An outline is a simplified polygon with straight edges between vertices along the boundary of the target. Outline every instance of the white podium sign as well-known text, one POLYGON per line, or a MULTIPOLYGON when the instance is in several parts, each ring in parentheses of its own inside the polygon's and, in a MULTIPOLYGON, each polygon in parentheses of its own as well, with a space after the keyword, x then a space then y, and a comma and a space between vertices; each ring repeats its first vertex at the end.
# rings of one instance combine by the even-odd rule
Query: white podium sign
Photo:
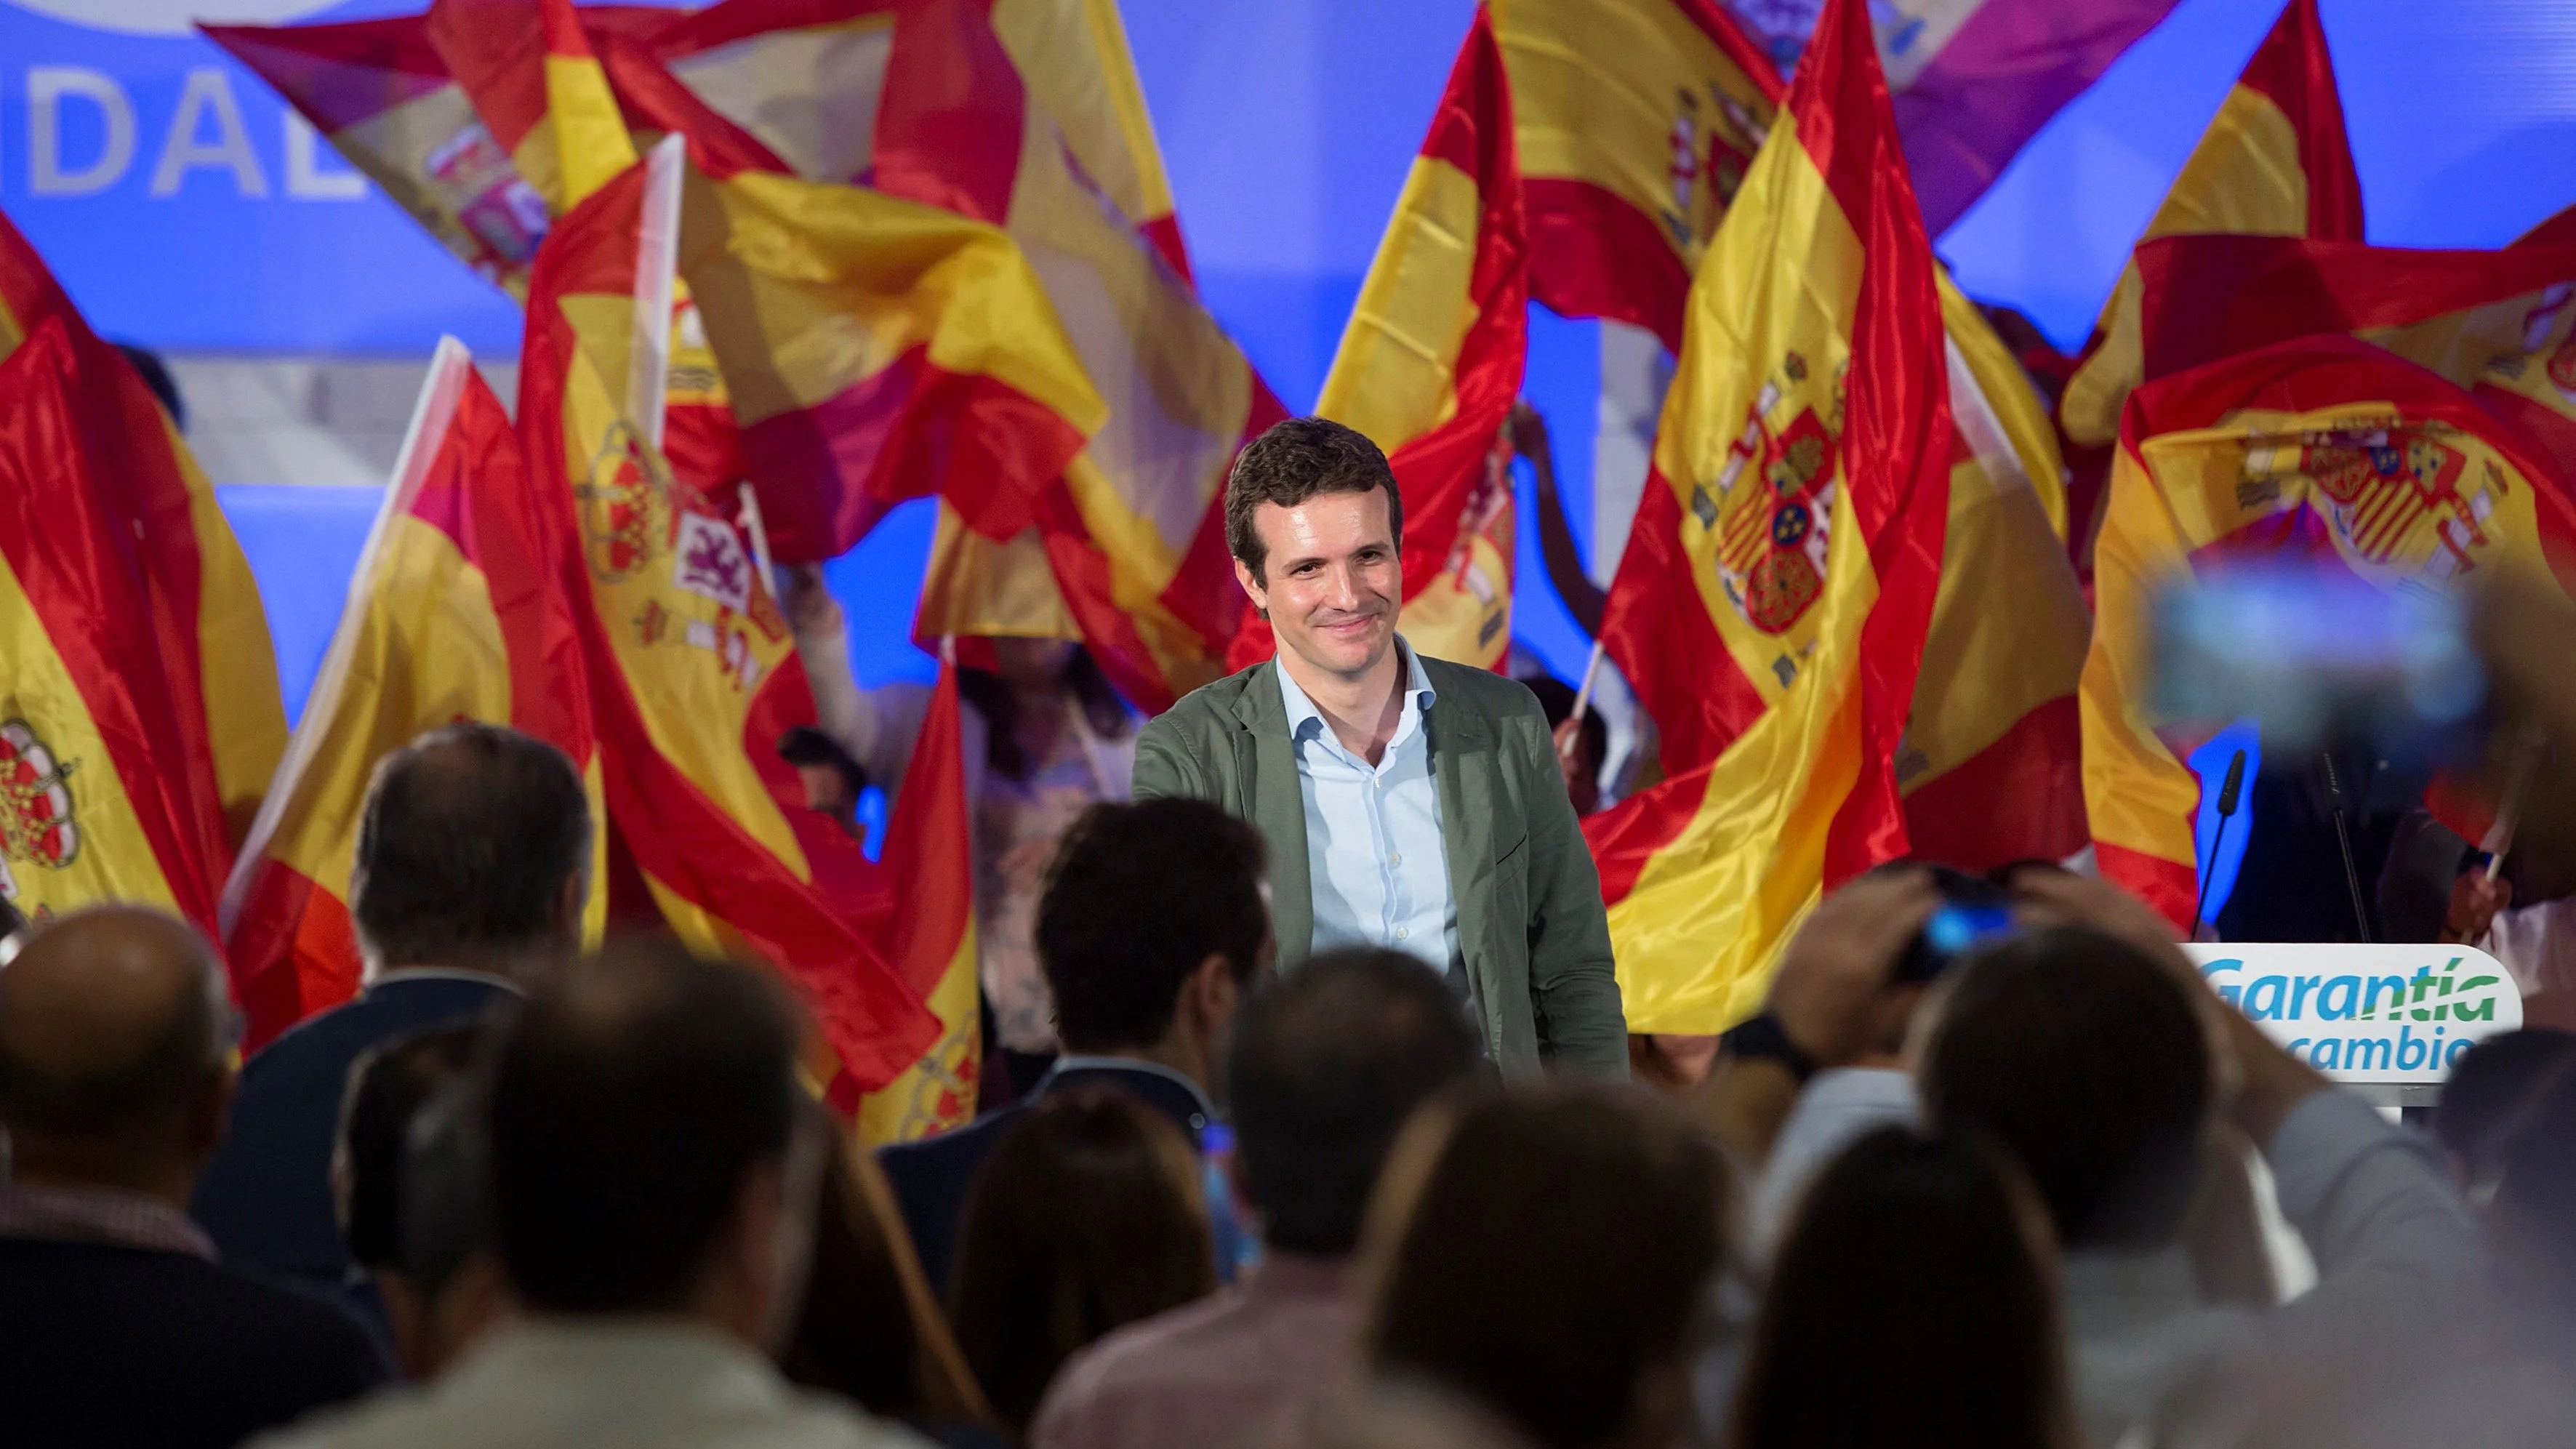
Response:
POLYGON ((2188 943, 2182 947, 2217 993, 2295 1055, 2334 1081, 2352 1084, 2430 1085, 2444 1081, 2453 1062, 2476 1042, 2522 1026, 2522 1003, 2515 982, 2497 960, 2474 948, 2452 945, 2188 943))

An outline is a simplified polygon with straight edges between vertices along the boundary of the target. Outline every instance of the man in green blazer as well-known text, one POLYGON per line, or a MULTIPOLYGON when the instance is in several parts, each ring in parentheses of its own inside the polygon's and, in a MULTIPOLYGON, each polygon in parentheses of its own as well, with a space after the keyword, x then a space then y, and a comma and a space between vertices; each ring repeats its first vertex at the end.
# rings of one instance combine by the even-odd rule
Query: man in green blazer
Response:
POLYGON ((1532 1076, 1551 1066, 1599 1076, 1626 1076, 1626 1033, 1597 874, 1566 795, 1547 723, 1535 698, 1515 680, 1415 654, 1394 629, 1402 594, 1402 501, 1383 453, 1361 433, 1310 417, 1276 424, 1242 452, 1227 483, 1227 533, 1238 579, 1269 620, 1279 645, 1275 658, 1194 691, 1140 733, 1133 793, 1205 799, 1254 824, 1267 840, 1278 968, 1290 972, 1316 950, 1365 945, 1408 951, 1444 972, 1483 1030, 1486 1054, 1509 1076, 1532 1076))

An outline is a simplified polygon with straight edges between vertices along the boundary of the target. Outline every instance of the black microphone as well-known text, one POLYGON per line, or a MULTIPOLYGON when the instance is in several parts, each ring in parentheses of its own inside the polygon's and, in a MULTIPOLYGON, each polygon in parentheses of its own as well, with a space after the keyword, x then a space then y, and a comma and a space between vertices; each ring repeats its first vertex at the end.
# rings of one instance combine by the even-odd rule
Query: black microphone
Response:
POLYGON ((2190 936, 2195 939, 2203 920, 2206 898, 2227 825, 2238 807, 2247 757, 2245 749, 2237 749, 2232 755, 2216 803, 2219 819, 2212 841, 2209 858, 2203 865, 2190 936))
POLYGON ((2359 942, 2367 944, 2371 939, 2366 906, 2349 837, 2346 796, 2330 750, 2320 754, 2327 801, 2334 826, 2355 917, 2359 942))

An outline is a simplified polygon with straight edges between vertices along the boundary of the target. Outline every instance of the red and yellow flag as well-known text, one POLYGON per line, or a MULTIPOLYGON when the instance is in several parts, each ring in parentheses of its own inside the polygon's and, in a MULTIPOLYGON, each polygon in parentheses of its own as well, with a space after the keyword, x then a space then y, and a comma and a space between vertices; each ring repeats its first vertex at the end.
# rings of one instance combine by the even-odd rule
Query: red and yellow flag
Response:
POLYGON ((1035 533, 999 543, 977 529, 942 526, 915 634, 1078 634, 1128 700, 1153 713, 1219 672, 1243 607, 1223 541, 1222 480, 1239 445, 1284 413, 1172 261, 1178 242, 1156 218, 1121 211, 1128 202, 1168 215, 1168 193, 1121 38, 1084 3, 1080 21, 1070 0, 931 0, 904 12, 876 133, 877 186, 999 225, 1030 257, 1096 390, 1114 405, 1041 503, 1035 533), (1108 189, 1093 185, 1094 164, 1139 180, 1108 189), (1067 98, 1082 95, 1131 99, 1100 105, 1067 98))
MULTIPOLYGON (((2307 237, 2356 243, 2363 239, 2362 200, 2316 0, 2291 0, 2245 67, 2152 218, 2141 240, 2184 234, 2228 233, 2307 237)), ((2124 271, 2060 400, 2059 419, 2068 442, 2087 450, 2108 447, 2119 433, 2122 403, 2143 376, 2140 308, 2144 283, 2134 259, 2124 271)), ((2079 470, 2070 535, 2080 550, 2094 523, 2099 493, 2099 467, 2087 461, 2079 470)))
POLYGON ((2144 379, 2150 381, 2295 337, 2342 333, 2371 342, 2466 387, 2493 363, 2530 350, 2535 322, 2554 313, 2576 286, 2576 245, 2521 242, 2500 250, 2407 250, 2301 237, 2201 235, 2162 238, 2140 244, 2134 261, 2142 280, 2141 332, 2144 379))
POLYGON ((937 1018, 942 1032, 936 1044, 894 1081, 860 1099, 855 1118, 860 1142, 869 1146, 915 1140, 965 1124, 975 1116, 979 1083, 981 999, 973 905, 973 870, 954 665, 945 664, 922 721, 920 738, 908 764, 882 856, 892 899, 899 904, 888 924, 886 952, 901 977, 937 1018))
POLYGON ((1631 680, 1661 682, 1663 729, 1691 728, 1672 686, 1693 681, 1750 702, 1749 718, 1710 763, 1661 783, 1586 823, 1602 878, 1632 1031, 1715 1032, 1756 1002, 1773 953, 1821 891, 1908 848, 1895 767, 1940 576, 1952 438, 1934 265, 1906 175, 1862 0, 1832 0, 1730 214, 1703 258, 1641 513, 1611 592, 1605 637, 1631 680))
MULTIPOLYGON (((1526 359, 1528 264, 1509 86, 1487 14, 1478 12, 1368 274, 1315 410, 1365 433, 1387 453, 1406 502, 1401 626, 1410 644, 1426 655, 1481 667, 1499 667, 1509 654, 1513 580, 1513 501, 1505 423, 1521 383, 1526 359)), ((1276 645, 1266 620, 1248 609, 1228 662, 1238 668, 1269 656, 1276 645)))
POLYGON ((562 749, 592 783, 595 847, 588 923, 595 938, 604 917, 607 873, 588 685, 558 560, 571 542, 564 518, 534 493, 510 419, 454 338, 437 349, 375 528, 360 558, 341 621, 288 751, 225 891, 223 925, 238 998, 248 1014, 251 1050, 306 1016, 348 1000, 361 984, 362 962, 349 908, 355 845, 368 786, 378 761, 426 731, 463 719, 507 724, 562 749))
MULTIPOLYGON (((2547 287, 2522 310, 2520 335, 2512 346, 2496 353, 2475 380, 2474 395, 2492 413, 2526 431, 2550 457, 2563 479, 2576 480, 2576 280, 2560 280, 2547 287)), ((2504 260, 2535 250, 2560 257, 2576 251, 2576 208, 2530 233, 2502 254, 2504 260)))
MULTIPOLYGON (((848 546, 889 497, 938 489, 945 503, 916 635, 1026 634, 1081 638, 1132 701, 1158 709, 1217 670, 1241 605, 1223 545, 1220 482, 1238 443, 1281 411, 1191 290, 1153 139, 1114 12, 1072 0, 936 0, 890 7, 875 0, 731 0, 652 38, 609 41, 608 69, 633 122, 686 131, 699 163, 726 184, 755 172, 790 172, 811 183, 853 184, 999 229, 1039 281, 1089 394, 1120 401, 1093 416, 982 350, 1007 389, 932 387, 896 412, 910 367, 867 385, 926 336, 964 278, 929 266, 956 238, 923 246, 924 222, 849 196, 814 204, 835 236, 815 250, 830 258, 861 223, 910 230, 859 285, 843 259, 794 277, 775 264, 814 255, 799 248, 735 258, 773 283, 874 292, 873 312, 893 329, 880 343, 838 319, 777 307, 751 320, 722 302, 707 320, 733 385, 760 393, 736 406, 765 461, 755 467, 780 558, 823 557, 848 546), (806 105, 822 58, 848 77, 850 94, 806 105), (882 290, 908 266, 933 285, 899 307, 882 290), (1069 461, 1050 459, 1066 437, 1028 405, 1032 397, 1083 435, 1069 461), (1029 491, 1026 521, 984 506, 1029 491), (941 438, 970 440, 974 453, 937 455, 941 438), (926 474, 907 460, 928 450, 935 464, 926 474), (838 335, 834 348, 806 344, 816 332, 838 335), (835 407, 855 387, 867 405, 835 407), (1015 433, 1031 445, 995 451, 1015 433)), ((978 373, 957 345, 987 335, 971 315, 947 330, 951 363, 978 373)))
MULTIPOLYGON (((2057 540, 2064 534, 2063 463, 2047 408, 1987 322, 1941 277, 1942 310, 1951 341, 1950 393, 1957 430, 1946 555, 1924 671, 1897 772, 1921 852, 1966 863, 2071 853, 2084 840, 2073 693, 2084 647, 2084 605, 2057 540)), ((1782 100, 1769 62, 1720 9, 1701 0, 1494 0, 1489 9, 1506 73, 1524 195, 1530 292, 1564 315, 1597 315, 1645 328, 1678 348, 1689 279, 1732 202, 1782 100)), ((1755 690, 1712 688, 1697 663, 1659 670, 1664 735, 1664 765, 1676 773, 1711 762, 1763 705, 1755 690)))
MULTIPOLYGON (((539 110, 521 105, 509 141, 496 136, 442 53, 429 12, 353 22, 279 27, 211 25, 202 32, 269 83, 344 157, 469 266, 523 299, 528 268, 549 223, 549 197, 520 171, 513 154, 543 122, 539 110)), ((532 3, 485 15, 487 35, 468 23, 446 40, 493 65, 518 45, 542 55, 547 42, 532 3)), ((641 5, 583 5, 575 12, 585 33, 651 36, 682 23, 683 12, 641 5)), ((532 143, 551 155, 549 137, 532 143)))
POLYGON ((2101 870, 2184 927, 2195 905, 2197 780, 2151 710, 2149 611, 2157 591, 2187 586, 2202 568, 2251 556, 2342 568, 2379 587, 2451 590, 2482 570, 2544 571, 2576 545, 2576 508, 2542 452, 2519 430, 2495 420, 2464 390, 2434 373, 2353 337, 2296 339, 2159 380, 2136 390, 2127 407, 2095 556, 2097 623, 2081 689, 2086 791, 2101 870))
POLYGON ((205 748, 203 713, 186 691, 186 662, 170 657, 152 595, 150 551, 109 474, 114 460, 101 427, 119 422, 115 378, 98 376, 99 349, 77 346, 68 323, 59 316, 38 320, 0 364, 0 635, 10 667, 0 678, 0 891, 32 918, 115 900, 177 912, 212 935, 227 845, 205 748))
POLYGON ((2089 633, 2089 612, 2064 545, 2065 506, 2060 457, 2044 406, 2013 355, 1977 310, 1936 268, 1947 341, 1947 393, 1952 424, 1949 499, 1939 583, 1913 703, 1895 764, 1913 855, 1977 871, 2017 860, 2071 856, 2087 841, 2075 696, 2089 633))
MULTIPOLYGON (((588 176, 565 176, 555 162, 564 125, 589 131, 592 145, 607 146, 596 68, 581 64, 584 49, 631 37, 640 44, 681 24, 684 12, 627 5, 541 6, 532 0, 451 0, 428 13, 349 23, 283 27, 207 26, 204 33, 269 82, 315 130, 461 260, 522 300, 531 258, 565 197, 599 181, 609 150, 594 151, 588 176), (555 120, 554 97, 560 93, 565 121, 555 120), (540 185, 519 169, 524 159, 540 185)), ((665 450, 678 474, 709 491, 729 490, 745 473, 723 387, 683 297, 666 398, 665 450)))
MULTIPOLYGON (((95 335, 22 235, 0 215, 0 358, 49 320, 61 322, 64 345, 74 358, 85 449, 109 516, 133 536, 142 597, 178 713, 186 750, 165 760, 164 767, 194 772, 190 790, 219 804, 228 849, 246 831, 285 744, 286 731, 271 639, 253 578, 209 482, 147 384, 116 350, 95 335)), ((229 860, 228 852, 214 861, 219 875, 229 860)))
POLYGON ((1773 65, 1713 0, 1491 0, 1488 9, 1508 83, 1526 213, 1531 293, 1562 316, 1606 318, 1653 331, 1669 351, 1681 349, 1687 299, 1704 250, 1726 214, 1782 100, 1773 65))
POLYGON ((682 938, 703 951, 746 950, 774 964, 803 997, 854 1090, 874 1090, 910 1067, 939 1036, 938 1024, 860 930, 843 884, 866 875, 854 842, 803 810, 793 770, 775 758, 774 743, 785 727, 814 720, 814 703, 790 636, 742 530, 669 469, 648 429, 659 416, 684 156, 674 136, 559 219, 532 272, 517 424, 537 491, 573 513, 574 546, 561 561, 588 672, 609 816, 661 914, 682 938))

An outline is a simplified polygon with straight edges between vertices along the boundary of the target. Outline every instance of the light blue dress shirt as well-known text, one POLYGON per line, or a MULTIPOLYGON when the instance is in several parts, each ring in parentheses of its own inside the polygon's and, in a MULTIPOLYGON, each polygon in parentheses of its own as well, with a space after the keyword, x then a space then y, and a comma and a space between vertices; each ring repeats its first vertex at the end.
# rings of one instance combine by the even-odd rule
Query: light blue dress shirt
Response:
POLYGON ((1379 946, 1412 954, 1447 973, 1457 960, 1457 908, 1451 887, 1426 720, 1437 696, 1411 648, 1397 640, 1406 678, 1398 726, 1376 767, 1345 749, 1310 698, 1283 667, 1277 668, 1304 805, 1316 952, 1347 946, 1379 946))

